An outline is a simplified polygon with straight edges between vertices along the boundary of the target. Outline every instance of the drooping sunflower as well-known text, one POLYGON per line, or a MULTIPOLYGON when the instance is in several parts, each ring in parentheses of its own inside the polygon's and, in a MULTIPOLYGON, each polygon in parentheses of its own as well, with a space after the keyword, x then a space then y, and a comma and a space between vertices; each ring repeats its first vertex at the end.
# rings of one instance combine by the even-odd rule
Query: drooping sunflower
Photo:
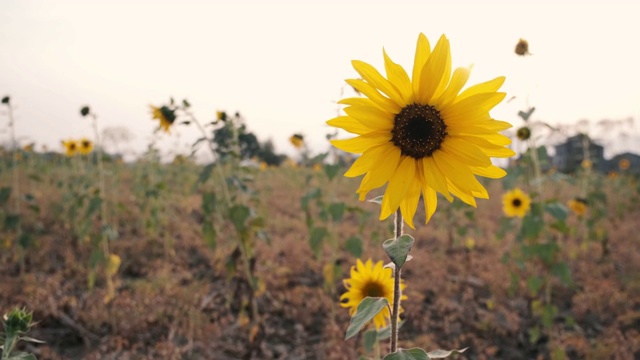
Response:
POLYGON ((77 141, 73 140, 65 140, 67 141, 62 141, 62 144, 65 149, 65 155, 68 157, 72 157, 76 155, 78 151, 79 147, 77 141))
POLYGON ((504 194, 502 199, 503 203, 503 210, 504 214, 508 217, 518 217, 522 218, 526 215, 530 208, 531 202, 529 195, 525 193, 519 188, 516 188, 504 194))
MULTIPOLYGON (((370 258, 364 263, 358 258, 356 265, 351 267, 350 278, 342 281, 347 291, 340 298, 342 307, 349 308, 349 315, 354 315, 360 302, 366 297, 385 297, 389 302, 390 306, 393 306, 393 294, 394 282, 392 269, 384 267, 382 260, 374 264, 370 258)), ((390 319, 390 313, 389 309, 385 307, 372 319, 377 330, 385 327, 390 319)), ((401 281, 400 287, 401 291, 407 286, 401 281)), ((407 299, 406 295, 402 295, 401 300, 407 299)))
POLYGON ((83 155, 87 155, 91 153, 93 150, 94 146, 93 142, 86 138, 82 138, 78 143, 78 152, 83 155))
POLYGON ((567 202, 567 206, 571 209, 573 213, 580 217, 584 216, 586 213, 588 208, 586 199, 581 198, 576 198, 572 199, 567 202))
POLYGON ((303 135, 299 134, 293 134, 289 139, 290 143, 297 149, 301 149, 304 145, 304 139, 303 135))
POLYGON ((619 161, 618 165, 621 170, 628 170, 630 166, 630 162, 628 159, 624 158, 619 161))
POLYGON ((421 194, 424 200, 427 223, 437 208, 437 191, 450 201, 456 196, 469 205, 476 206, 475 198, 488 198, 488 192, 477 179, 476 175, 492 178, 502 178, 507 172, 492 164, 490 157, 510 157, 516 153, 504 146, 511 144, 510 139, 498 132, 511 127, 510 123, 492 119, 488 112, 505 98, 505 93, 497 92, 504 81, 504 76, 472 86, 461 92, 470 74, 470 68, 457 68, 451 75, 451 60, 449 40, 443 35, 432 50, 425 35, 419 34, 411 78, 401 66, 394 63, 383 50, 386 78, 369 64, 359 61, 351 62, 362 79, 351 79, 346 82, 366 96, 340 100, 346 115, 329 120, 327 124, 357 135, 355 138, 330 141, 335 147, 348 152, 362 154, 345 174, 348 178, 365 175, 357 192, 363 201, 369 191, 387 184, 381 207, 380 220, 384 219, 399 209, 408 225, 413 228, 413 219, 421 194))
POLYGON ((156 107, 150 104, 150 108, 152 112, 152 118, 160 120, 160 128, 167 133, 168 133, 171 127, 175 121, 177 117, 175 111, 166 106, 156 107))

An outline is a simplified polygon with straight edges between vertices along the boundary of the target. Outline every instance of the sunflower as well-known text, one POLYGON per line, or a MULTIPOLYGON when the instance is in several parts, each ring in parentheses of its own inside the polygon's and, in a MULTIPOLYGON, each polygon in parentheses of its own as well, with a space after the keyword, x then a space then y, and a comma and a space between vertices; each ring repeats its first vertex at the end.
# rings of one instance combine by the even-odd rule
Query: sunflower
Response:
POLYGON ((159 108, 152 105, 149 106, 152 112, 152 118, 160 120, 160 128, 168 133, 170 128, 175 121, 176 117, 175 111, 166 106, 163 106, 159 108))
MULTIPOLYGON (((354 315, 360 302, 366 297, 380 297, 387 298, 391 307, 393 304, 393 294, 394 282, 392 269, 384 267, 382 260, 374 264, 371 259, 367 260, 365 264, 358 258, 356 266, 351 266, 351 277, 342 281, 347 291, 340 298, 342 307, 349 308, 349 315, 354 315)), ((378 329, 384 328, 390 318, 390 313, 389 308, 385 307, 372 319, 377 330, 378 329)), ((406 286, 402 281, 400 287, 402 291, 406 286)), ((403 294, 401 300, 408 298, 403 294)))
POLYGON ((581 198, 574 198, 576 199, 572 199, 567 202, 567 206, 572 210, 574 214, 581 217, 585 215, 587 211, 588 208, 586 199, 581 198))
POLYGON ((530 208, 531 202, 530 197, 519 188, 516 188, 504 194, 502 199, 503 203, 503 210, 504 214, 508 217, 518 217, 522 218, 526 215, 530 208))
POLYGON ((625 170, 629 169, 630 165, 630 161, 628 159, 624 158, 619 161, 618 165, 621 170, 625 170))
POLYGON ((293 134, 289 139, 290 143, 297 149, 301 149, 304 145, 304 139, 303 135, 299 134, 293 134))
POLYGON ((71 157, 75 155, 78 151, 79 145, 78 147, 78 143, 74 140, 68 140, 66 141, 62 141, 62 144, 65 149, 65 154, 67 157, 71 157))
POLYGON ((424 200, 427 223, 437 209, 437 191, 453 202, 452 194, 471 206, 476 206, 475 198, 488 198, 488 192, 477 179, 476 175, 492 178, 502 178, 507 172, 491 164, 491 157, 509 157, 516 154, 506 147, 512 141, 498 132, 511 127, 509 123, 492 119, 488 111, 504 99, 506 93, 496 92, 504 82, 504 76, 472 86, 461 92, 470 74, 470 68, 458 68, 451 75, 451 60, 449 42, 443 34, 432 51, 427 36, 419 34, 413 70, 410 77, 401 66, 394 63, 383 50, 386 78, 369 64, 359 61, 351 62, 362 78, 346 81, 367 97, 341 99, 346 114, 327 121, 329 125, 359 135, 355 138, 330 141, 336 148, 361 155, 344 175, 350 177, 365 175, 357 192, 363 201, 369 191, 387 184, 381 208, 380 219, 384 219, 399 209, 408 225, 414 228, 413 219, 421 194, 424 200))
POLYGON ((90 154, 93 150, 94 146, 92 142, 86 138, 82 138, 78 143, 79 147, 78 148, 78 152, 83 155, 87 155, 90 154))

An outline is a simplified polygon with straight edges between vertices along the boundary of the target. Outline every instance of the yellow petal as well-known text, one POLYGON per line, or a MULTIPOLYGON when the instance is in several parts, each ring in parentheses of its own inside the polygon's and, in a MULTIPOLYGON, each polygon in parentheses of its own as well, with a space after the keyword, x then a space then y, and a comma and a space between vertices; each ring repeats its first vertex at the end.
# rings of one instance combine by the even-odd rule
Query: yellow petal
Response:
POLYGON ((435 212, 437 207, 437 195, 435 190, 428 186, 423 188, 423 199, 425 208, 426 216, 426 223, 428 223, 435 212))
POLYGON ((351 139, 333 140, 330 141, 332 145, 344 151, 355 153, 362 153, 368 149, 368 148, 383 144, 391 140, 391 136, 389 132, 370 132, 351 139))
POLYGON ((498 179, 503 177, 507 174, 505 170, 494 165, 487 167, 471 167, 471 171, 477 175, 482 176, 487 178, 498 179))
POLYGON ((451 62, 449 42, 444 35, 439 40, 434 49, 433 53, 428 58, 421 72, 419 90, 416 96, 417 102, 421 104, 428 104, 435 95, 448 84, 450 74, 451 62))
POLYGON ((418 182, 414 181, 412 187, 409 191, 404 199, 400 204, 400 209, 404 220, 412 229, 416 229, 415 228, 413 221, 416 212, 420 197, 420 188, 418 182))
POLYGON ((404 156, 401 160, 395 172, 391 177, 388 184, 383 197, 383 201, 381 207, 381 212, 380 221, 386 218, 398 209, 401 202, 405 197, 407 193, 412 186, 416 176, 415 165, 415 161, 412 157, 404 156))
POLYGON ((330 126, 342 129, 348 132, 360 135, 372 131, 368 128, 363 125, 363 124, 348 116, 341 116, 331 119, 326 122, 330 126))
POLYGON ((389 152, 389 147, 386 143, 382 145, 378 146, 367 149, 360 157, 356 159, 349 169, 344 175, 346 177, 356 177, 361 175, 367 172, 374 167, 379 164, 385 153, 389 152))
POLYGON ((446 178, 442 174, 442 173, 438 168, 433 157, 426 157, 422 159, 423 165, 423 169, 426 185, 434 189, 442 194, 450 201, 454 201, 450 194, 447 188, 446 178))
MULTIPOLYGON (((412 75, 412 84, 413 88, 414 96, 419 92, 419 88, 422 70, 427 60, 430 56, 431 52, 430 44, 427 38, 424 34, 420 33, 418 38, 414 60, 414 65, 412 75)), ((414 101, 418 101, 415 98, 414 101)))
POLYGON ((405 70, 399 65, 395 63, 388 57, 387 53, 383 48, 383 53, 385 65, 385 69, 388 78, 391 83, 395 85, 401 96, 404 104, 408 104, 413 101, 412 97, 413 97, 412 85, 410 80, 405 70))
POLYGON ((359 188, 357 191, 360 196, 360 201, 364 200, 364 196, 371 190, 382 186, 387 182, 396 171, 399 165, 401 157, 401 152, 396 146, 386 144, 388 146, 383 146, 384 150, 379 156, 377 166, 373 167, 367 175, 363 179, 359 188))
POLYGON ((352 64, 354 68, 364 80, 388 96, 393 101, 400 106, 404 105, 401 94, 395 86, 381 75, 373 66, 364 62, 353 59, 352 64))
POLYGON ((505 80, 505 77, 501 76, 503 77, 498 77, 489 81, 477 84, 470 87, 465 90, 458 96, 458 100, 461 100, 473 95, 481 93, 495 92, 501 87, 505 80))
POLYGON ((344 109, 346 114, 352 117, 366 127, 375 130, 385 130, 389 131, 393 128, 394 122, 394 115, 387 112, 376 107, 368 106, 350 106, 344 109))
POLYGON ((450 103, 454 101, 456 97, 462 88, 466 83, 470 75, 470 68, 457 68, 454 72, 452 76, 451 81, 444 92, 437 99, 432 102, 436 107, 440 109, 446 106, 450 103))
POLYGON ((384 96, 373 86, 365 81, 357 79, 349 79, 345 81, 368 98, 372 100, 376 105, 393 113, 399 113, 403 107, 390 99, 384 96))
POLYGON ((466 163, 466 165, 484 167, 491 165, 491 160, 483 151, 476 146, 460 138, 448 136, 442 144, 442 151, 443 151, 459 159, 466 163))

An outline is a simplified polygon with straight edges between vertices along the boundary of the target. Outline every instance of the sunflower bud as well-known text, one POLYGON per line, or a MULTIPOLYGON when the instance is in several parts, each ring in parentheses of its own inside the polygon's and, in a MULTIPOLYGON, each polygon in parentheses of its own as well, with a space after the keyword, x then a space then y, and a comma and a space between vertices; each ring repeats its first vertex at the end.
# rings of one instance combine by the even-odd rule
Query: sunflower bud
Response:
POLYGON ((16 308, 9 313, 4 315, 4 327, 5 333, 9 336, 13 336, 21 334, 28 332, 32 325, 32 313, 28 312, 24 309, 18 309, 16 308))
POLYGON ((109 277, 113 277, 117 272, 121 264, 121 259, 118 255, 114 254, 110 254, 109 258, 105 267, 105 272, 109 277))
POLYGON ((516 135, 518 139, 522 141, 527 140, 531 137, 531 131, 529 127, 528 127, 525 126, 518 129, 516 135))
POLYGON ((227 118, 227 116, 226 112, 222 111, 217 111, 217 120, 219 120, 225 122, 226 122, 227 118))
POLYGON ((83 106, 80 111, 80 114, 84 117, 86 117, 90 112, 90 108, 87 106, 83 106))
POLYGON ((521 38, 518 42, 515 48, 515 53, 520 56, 529 55, 530 53, 529 54, 528 42, 525 40, 521 38))
POLYGON ((3 97, 1 101, 3 105, 4 104, 9 104, 10 100, 10 97, 8 96, 4 96, 6 97, 3 97))

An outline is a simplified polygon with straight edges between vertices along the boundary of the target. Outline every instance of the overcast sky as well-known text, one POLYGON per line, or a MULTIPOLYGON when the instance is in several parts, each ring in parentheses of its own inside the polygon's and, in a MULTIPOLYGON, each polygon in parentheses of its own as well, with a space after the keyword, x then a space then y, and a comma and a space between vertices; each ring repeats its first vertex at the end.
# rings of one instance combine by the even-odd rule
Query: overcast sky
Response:
MULTIPOLYGON (((201 121, 214 119, 216 110, 239 111, 260 139, 272 138, 280 152, 294 152, 286 139, 293 133, 302 132, 315 152, 328 148, 325 136, 330 130, 323 122, 336 115, 345 79, 357 77, 349 61, 359 59, 381 68, 383 46, 394 61, 410 69, 418 33, 423 32, 434 44, 443 32, 451 41, 453 67, 474 65, 468 85, 503 75, 507 77, 503 90, 516 99, 500 104, 492 114, 519 127, 518 110, 537 106, 532 119, 570 126, 580 120, 622 120, 640 117, 640 52, 638 48, 638 1, 326 1, 81 1, 63 0, 49 1, 3 0, 0 9, 0 96, 10 95, 15 106, 16 132, 22 144, 34 141, 58 150, 60 139, 93 135, 89 121, 80 117, 79 108, 87 103, 98 116, 100 128, 126 126, 136 137, 129 147, 139 153, 145 149, 158 122, 151 120, 148 105, 166 103, 170 96, 189 99, 201 121), (513 51, 519 37, 529 40, 531 56, 518 58, 513 51)), ((626 123, 612 129, 608 138, 617 138, 615 150, 628 149, 640 133, 640 125, 626 123)), ((195 129, 181 128, 157 139, 164 150, 179 145, 180 152, 197 136, 195 129)), ((0 117, 0 143, 7 142, 6 117, 0 117)), ((593 125, 588 131, 609 144, 600 128, 593 125)))

